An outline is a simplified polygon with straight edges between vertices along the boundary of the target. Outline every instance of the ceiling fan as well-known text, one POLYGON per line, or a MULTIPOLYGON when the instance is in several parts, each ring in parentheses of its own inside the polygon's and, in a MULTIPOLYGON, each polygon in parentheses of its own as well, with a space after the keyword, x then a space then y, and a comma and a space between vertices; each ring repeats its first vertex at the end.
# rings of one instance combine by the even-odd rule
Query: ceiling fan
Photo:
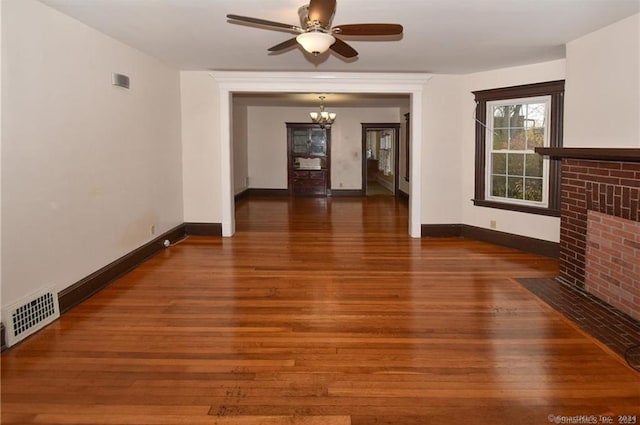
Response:
POLYGON ((368 23, 331 26, 331 22, 336 8, 336 0, 310 0, 309 4, 299 8, 299 14, 302 25, 298 26, 256 18, 230 14, 226 17, 231 20, 255 24, 296 33, 299 35, 267 49, 272 52, 282 51, 298 43, 307 51, 316 56, 330 49, 346 58, 352 58, 357 56, 358 52, 336 35, 351 36, 390 36, 402 34, 403 29, 402 25, 385 23, 368 23))

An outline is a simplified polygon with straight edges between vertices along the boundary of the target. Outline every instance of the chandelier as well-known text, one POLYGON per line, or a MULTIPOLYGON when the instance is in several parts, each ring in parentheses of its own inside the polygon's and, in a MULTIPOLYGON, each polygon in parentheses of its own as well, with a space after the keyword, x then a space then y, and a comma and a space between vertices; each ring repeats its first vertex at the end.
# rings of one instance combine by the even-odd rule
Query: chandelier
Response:
POLYGON ((323 102, 326 96, 319 96, 320 100, 320 108, 319 112, 311 112, 310 115, 312 122, 320 125, 321 128, 329 127, 333 123, 336 118, 336 113, 330 112, 332 113, 324 111, 324 106, 323 102))

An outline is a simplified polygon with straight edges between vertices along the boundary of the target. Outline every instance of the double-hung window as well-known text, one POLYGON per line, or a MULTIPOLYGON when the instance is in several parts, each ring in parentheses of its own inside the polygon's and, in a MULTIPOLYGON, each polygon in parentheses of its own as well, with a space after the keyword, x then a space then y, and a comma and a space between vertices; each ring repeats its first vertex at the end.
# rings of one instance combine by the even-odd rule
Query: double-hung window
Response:
POLYGON ((564 81, 552 82, 474 92, 476 96, 476 183, 474 201, 475 205, 549 215, 557 215, 559 211, 559 164, 536 153, 535 147, 560 147, 562 138, 562 100, 564 89, 564 81))

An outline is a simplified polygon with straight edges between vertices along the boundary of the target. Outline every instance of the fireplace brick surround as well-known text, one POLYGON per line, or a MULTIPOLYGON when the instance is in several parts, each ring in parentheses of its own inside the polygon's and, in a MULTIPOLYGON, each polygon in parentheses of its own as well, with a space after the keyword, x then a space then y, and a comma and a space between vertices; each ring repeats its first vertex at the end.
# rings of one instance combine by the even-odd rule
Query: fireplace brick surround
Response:
MULTIPOLYGON (((640 319, 640 266, 637 259, 640 237, 637 233, 640 226, 640 149, 592 149, 570 148, 538 148, 538 153, 562 160, 562 190, 559 268, 559 281, 591 293, 636 319, 640 319), (619 241, 606 248, 609 268, 599 266, 600 258, 604 255, 598 252, 599 243, 588 241, 588 216, 595 220, 604 220, 615 227, 619 227, 619 241), (600 287, 586 284, 588 262, 593 274, 594 261, 599 269, 597 275, 600 287), (610 290, 618 290, 622 286, 625 293, 623 305, 620 294, 611 294, 610 290), (589 262, 586 256, 589 250, 591 256, 589 262), (622 220, 608 220, 615 217, 622 220), (635 225, 625 225, 626 221, 635 225), (609 282, 606 288, 603 281, 609 282), (610 251, 616 247, 616 252, 610 251)), ((600 221, 595 227, 604 225, 600 221)))
POLYGON ((587 246, 586 253, 585 286, 586 291, 640 321, 640 222, 617 217, 589 210, 587 220, 587 246))

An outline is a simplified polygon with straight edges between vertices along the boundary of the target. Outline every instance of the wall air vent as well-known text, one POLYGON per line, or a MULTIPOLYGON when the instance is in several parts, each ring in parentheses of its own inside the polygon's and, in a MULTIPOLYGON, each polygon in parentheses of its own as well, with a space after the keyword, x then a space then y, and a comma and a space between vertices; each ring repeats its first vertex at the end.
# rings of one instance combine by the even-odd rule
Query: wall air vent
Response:
POLYGON ((113 85, 129 89, 130 85, 130 80, 128 76, 123 74, 116 73, 112 73, 112 85, 113 85))
POLYGON ((18 302, 11 305, 6 308, 4 322, 7 326, 6 333, 6 344, 9 347, 49 324, 60 316, 58 302, 58 298, 52 287, 22 299, 18 302))

